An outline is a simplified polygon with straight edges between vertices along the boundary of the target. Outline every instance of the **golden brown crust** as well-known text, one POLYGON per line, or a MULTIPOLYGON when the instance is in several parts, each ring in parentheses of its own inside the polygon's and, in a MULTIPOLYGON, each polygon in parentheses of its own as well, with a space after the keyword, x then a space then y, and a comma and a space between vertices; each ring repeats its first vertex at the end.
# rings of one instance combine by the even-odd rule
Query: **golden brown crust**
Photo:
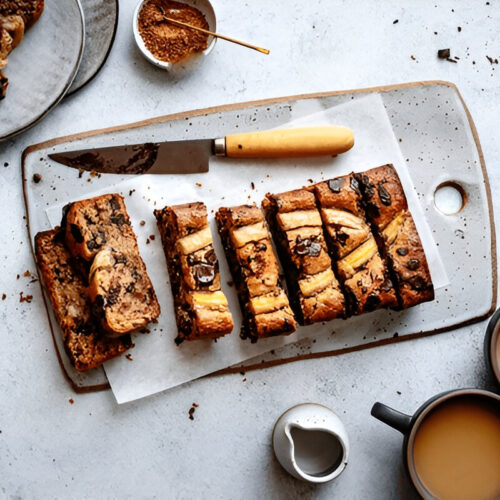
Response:
POLYGON ((306 324, 333 319, 345 315, 345 299, 340 290, 339 284, 331 269, 332 265, 325 242, 320 214, 316 206, 315 196, 311 190, 302 189, 279 194, 267 194, 262 205, 273 234, 284 269, 292 306, 301 324, 306 324))
POLYGON ((207 209, 203 202, 195 202, 191 203, 181 204, 164 208, 165 217, 169 218, 169 223, 176 231, 179 238, 198 231, 207 226, 207 209))
POLYGON ((262 338, 280 335, 283 334, 290 334, 294 332, 296 328, 296 322, 292 310, 289 308, 285 308, 280 310, 256 315, 252 320, 255 326, 254 327, 255 334, 257 338, 262 338))
POLYGON ((305 189, 299 189, 291 191, 272 195, 274 202, 277 205, 278 213, 285 213, 300 210, 312 210, 316 209, 314 194, 305 189))
POLYGON ((165 207, 154 212, 161 237, 166 258, 174 300, 174 307, 178 329, 177 343, 188 340, 216 338, 230 333, 234 326, 226 298, 221 289, 218 260, 213 246, 211 233, 208 224, 207 211, 204 203, 199 202, 165 207))
POLYGON ((91 311, 91 305, 86 293, 86 286, 79 274, 75 271, 71 263, 71 256, 64 245, 63 236, 58 227, 52 230, 39 233, 35 236, 35 253, 38 266, 57 320, 60 326, 66 351, 71 362, 76 369, 81 371, 91 369, 99 366, 104 362, 120 355, 133 346, 129 334, 116 339, 105 338, 93 322, 91 311))
POLYGON ((216 220, 226 254, 237 289, 240 303, 244 316, 244 321, 242 337, 249 337, 254 341, 259 338, 283 334, 289 334, 296 330, 296 323, 287 298, 282 289, 279 277, 279 270, 278 263, 271 244, 270 236, 261 211, 258 207, 244 205, 236 207, 221 207, 216 214, 216 220))
POLYGON ((220 207, 219 212, 224 214, 224 217, 228 226, 235 227, 247 226, 264 220, 260 208, 255 205, 242 205, 229 208, 227 207, 220 207))
POLYGON ((339 288, 332 286, 320 292, 316 295, 312 297, 300 297, 302 311, 306 320, 304 324, 310 324, 323 321, 327 321, 339 317, 343 317, 345 313, 345 300, 343 295, 339 288))

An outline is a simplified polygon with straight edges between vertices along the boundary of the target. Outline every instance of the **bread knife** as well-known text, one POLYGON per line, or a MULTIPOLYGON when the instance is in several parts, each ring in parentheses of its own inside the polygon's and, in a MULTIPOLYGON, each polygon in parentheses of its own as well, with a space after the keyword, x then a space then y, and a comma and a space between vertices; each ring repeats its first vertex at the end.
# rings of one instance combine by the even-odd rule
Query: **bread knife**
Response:
POLYGON ((319 126, 313 127, 282 129, 235 134, 215 139, 208 139, 173 141, 116 146, 55 153, 48 155, 51 159, 61 164, 81 170, 117 174, 181 174, 207 172, 209 168, 209 160, 211 156, 235 158, 292 158, 335 155, 348 151, 354 144, 354 134, 349 128, 340 126, 319 126))

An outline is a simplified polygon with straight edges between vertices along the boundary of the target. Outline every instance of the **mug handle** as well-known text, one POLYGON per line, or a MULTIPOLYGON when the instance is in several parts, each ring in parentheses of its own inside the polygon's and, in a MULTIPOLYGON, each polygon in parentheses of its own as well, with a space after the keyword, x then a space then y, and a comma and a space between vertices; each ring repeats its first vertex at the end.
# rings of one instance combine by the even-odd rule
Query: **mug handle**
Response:
POLYGON ((376 402, 371 409, 371 415, 379 420, 404 434, 408 434, 411 428, 411 423, 412 417, 396 410, 379 402, 376 402))

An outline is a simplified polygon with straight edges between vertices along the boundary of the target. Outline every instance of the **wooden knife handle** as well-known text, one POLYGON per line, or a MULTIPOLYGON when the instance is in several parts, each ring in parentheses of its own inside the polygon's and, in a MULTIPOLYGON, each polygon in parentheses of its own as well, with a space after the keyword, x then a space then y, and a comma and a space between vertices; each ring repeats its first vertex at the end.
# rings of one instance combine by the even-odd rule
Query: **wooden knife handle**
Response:
POLYGON ((246 133, 230 135, 225 137, 226 156, 236 158, 248 158, 301 157, 335 155, 348 151, 354 144, 354 134, 349 128, 338 126, 318 126, 316 127, 297 128, 246 133))

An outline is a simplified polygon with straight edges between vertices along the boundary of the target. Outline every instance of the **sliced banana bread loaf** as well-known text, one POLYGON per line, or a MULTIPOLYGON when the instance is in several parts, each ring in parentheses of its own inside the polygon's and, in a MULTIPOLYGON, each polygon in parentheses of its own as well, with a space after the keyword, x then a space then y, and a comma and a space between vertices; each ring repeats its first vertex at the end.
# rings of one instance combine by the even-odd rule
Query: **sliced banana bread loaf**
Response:
POLYGON ((133 346, 129 334, 113 339, 103 336, 91 313, 91 304, 86 293, 86 284, 78 272, 76 272, 71 262, 71 256, 64 244, 64 235, 58 228, 48 231, 38 233, 35 238, 35 250, 37 263, 57 320, 60 326, 66 351, 73 366, 78 370, 88 370, 96 367, 108 360, 120 355, 133 346))

